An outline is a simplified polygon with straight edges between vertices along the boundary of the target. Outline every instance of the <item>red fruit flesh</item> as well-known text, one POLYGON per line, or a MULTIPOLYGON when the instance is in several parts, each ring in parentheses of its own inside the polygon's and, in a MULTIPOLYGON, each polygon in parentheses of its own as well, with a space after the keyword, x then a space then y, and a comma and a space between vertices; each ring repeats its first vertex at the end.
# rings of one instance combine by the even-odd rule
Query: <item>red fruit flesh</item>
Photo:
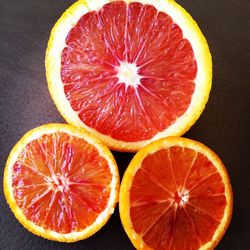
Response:
POLYGON ((166 129, 185 113, 190 104, 195 87, 195 80, 197 73, 197 66, 192 47, 189 41, 183 37, 182 30, 166 13, 158 12, 152 5, 144 5, 136 2, 127 4, 121 0, 104 5, 100 11, 92 11, 82 16, 76 25, 72 28, 67 37, 66 46, 62 52, 61 73, 65 94, 71 106, 83 123, 103 134, 108 135, 115 139, 130 142, 150 139, 158 133, 166 129), (133 81, 128 84, 119 81, 118 68, 123 62, 135 65, 138 69, 136 74, 140 77, 140 82, 136 87, 133 81))
POLYGON ((164 149, 150 155, 144 159, 140 168, 135 175, 130 192, 130 214, 133 227, 137 234, 141 235, 144 242, 150 247, 154 249, 183 249, 199 249, 200 246, 211 240, 215 231, 220 223, 223 216, 226 205, 226 201, 224 185, 221 177, 213 163, 205 156, 190 149, 175 146, 168 149, 164 149))
POLYGON ((13 167, 12 183, 14 196, 18 206, 23 212, 27 219, 44 228, 48 229, 61 233, 68 233, 82 230, 94 222, 98 215, 106 208, 110 193, 110 183, 112 178, 107 161, 101 157, 95 147, 92 146, 82 139, 61 132, 45 135, 30 142, 23 150, 13 167))

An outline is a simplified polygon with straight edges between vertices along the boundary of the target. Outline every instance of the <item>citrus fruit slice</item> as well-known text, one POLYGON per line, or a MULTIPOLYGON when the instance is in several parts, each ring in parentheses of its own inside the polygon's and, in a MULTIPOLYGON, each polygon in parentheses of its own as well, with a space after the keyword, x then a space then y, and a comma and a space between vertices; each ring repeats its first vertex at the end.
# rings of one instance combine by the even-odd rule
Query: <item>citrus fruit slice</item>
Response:
POLYGON ((7 161, 4 173, 4 191, 6 199, 11 209, 16 217, 23 226, 35 234, 51 240, 66 242, 72 242, 87 238, 92 235, 102 227, 107 221, 113 212, 118 199, 119 177, 116 163, 109 149, 92 136, 87 133, 82 129, 75 128, 69 125, 59 124, 49 124, 34 129, 27 133, 16 145, 11 152, 7 161))
POLYGON ((134 245, 138 249, 181 250, 214 249, 225 232, 230 222, 232 211, 232 192, 229 178, 225 168, 217 155, 201 143, 187 139, 175 137, 169 137, 152 143, 147 146, 136 154, 129 165, 125 173, 121 184, 119 206, 122 223, 127 234, 134 245))
POLYGON ((198 26, 188 13, 173 0, 144 0, 130 1, 91 0, 87 1, 78 1, 65 12, 53 28, 48 44, 46 55, 46 72, 50 93, 58 109, 68 123, 85 128, 90 131, 112 149, 123 151, 136 151, 150 142, 163 137, 173 135, 180 135, 187 131, 199 117, 204 108, 208 98, 211 86, 212 70, 211 57, 207 43, 198 26))

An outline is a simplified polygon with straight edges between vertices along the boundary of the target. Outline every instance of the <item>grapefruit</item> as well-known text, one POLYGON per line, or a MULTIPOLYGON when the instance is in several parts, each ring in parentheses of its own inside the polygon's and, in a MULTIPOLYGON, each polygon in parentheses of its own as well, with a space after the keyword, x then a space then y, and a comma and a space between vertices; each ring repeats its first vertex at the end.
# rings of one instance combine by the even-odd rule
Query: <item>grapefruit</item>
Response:
POLYGON ((210 52, 206 40, 195 22, 189 14, 173 0, 140 0, 134 1, 90 0, 76 2, 61 17, 53 28, 48 44, 46 55, 46 72, 50 93, 59 111, 68 123, 87 129, 112 149, 120 151, 136 151, 152 141, 166 136, 181 135, 191 127, 201 114, 208 99, 211 86, 212 72, 212 65, 210 52))
POLYGON ((233 202, 231 185, 227 172, 222 162, 216 154, 202 144, 192 140, 176 137, 170 137, 153 142, 137 153, 129 165, 123 177, 120 192, 119 208, 122 223, 127 234, 134 245, 138 249, 145 249, 168 250, 172 249, 181 250, 214 249, 224 234, 230 222, 233 202))
POLYGON ((21 224, 30 231, 35 234, 51 240, 66 242, 72 242, 87 238, 99 230, 107 221, 114 210, 118 198, 119 180, 118 172, 115 160, 107 147, 85 131, 85 130, 62 124, 49 124, 34 129, 27 133, 16 145, 11 152, 7 161, 4 173, 4 191, 6 199, 12 211, 21 224))

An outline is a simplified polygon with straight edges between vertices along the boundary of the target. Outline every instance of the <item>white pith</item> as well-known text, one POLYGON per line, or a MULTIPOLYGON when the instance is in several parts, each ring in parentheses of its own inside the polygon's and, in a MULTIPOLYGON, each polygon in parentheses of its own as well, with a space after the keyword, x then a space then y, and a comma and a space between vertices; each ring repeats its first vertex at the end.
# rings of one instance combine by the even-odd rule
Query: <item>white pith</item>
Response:
POLYGON ((174 205, 177 207, 178 206, 182 207, 185 206, 186 202, 187 203, 189 199, 189 191, 185 189, 184 189, 180 191, 178 191, 178 196, 180 200, 180 202, 174 201, 174 205))
POLYGON ((131 86, 136 88, 140 83, 140 79, 142 78, 138 73, 138 68, 135 63, 121 62, 120 61, 120 65, 116 68, 117 72, 117 76, 119 79, 119 83, 125 83, 126 87, 127 87, 131 86))
MULTIPOLYGON (((68 123, 85 128, 100 139, 107 145, 112 148, 120 150, 136 151, 152 141, 168 136, 181 135, 188 130, 193 123, 197 120, 205 106, 211 86, 212 68, 211 57, 205 40, 195 22, 191 22, 186 18, 191 18, 186 12, 183 16, 183 11, 173 0, 139 0, 144 4, 150 4, 154 6, 159 10, 169 15, 175 23, 179 25, 182 29, 184 38, 188 39, 192 46, 197 63, 197 76, 195 80, 196 87, 189 107, 185 113, 181 116, 171 125, 163 131, 158 133, 151 139, 135 142, 127 142, 112 138, 111 136, 100 133, 96 130, 84 124, 78 116, 78 113, 73 110, 65 95, 63 85, 61 78, 61 57, 62 51, 66 45, 65 40, 69 32, 76 24, 81 17, 87 12, 95 10, 100 10, 104 4, 114 2, 111 0, 91 0, 87 1, 79 1, 75 4, 78 8, 71 7, 62 17, 52 31, 50 39, 53 41, 47 51, 46 58, 47 80, 48 78, 50 92, 59 110, 68 123), (194 118, 194 113, 198 114, 194 118)), ((138 1, 124 0, 128 3, 138 1)))

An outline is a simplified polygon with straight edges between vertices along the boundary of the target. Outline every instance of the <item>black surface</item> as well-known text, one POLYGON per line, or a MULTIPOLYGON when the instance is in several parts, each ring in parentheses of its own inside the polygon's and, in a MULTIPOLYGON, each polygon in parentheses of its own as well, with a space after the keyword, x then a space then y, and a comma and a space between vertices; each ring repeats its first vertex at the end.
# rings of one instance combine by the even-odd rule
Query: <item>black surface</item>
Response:
MULTIPOLYGON (((249 141, 250 117, 249 113, 250 101, 250 7, 250 0, 179 0, 178 2, 186 8, 198 23, 208 40, 213 57, 214 69, 213 88, 205 111, 200 119, 185 136, 203 142, 217 152, 224 162, 230 175, 234 193, 234 210, 232 222, 225 236, 217 248, 221 250, 250 250, 250 186, 249 141)), ((75 1, 69 0, 0 0, 0 176, 2 181, 4 167, 8 154, 13 146, 25 132, 39 125, 54 122, 64 122, 50 98, 45 79, 44 58, 45 51, 50 31, 53 25, 67 7, 75 1)), ((73 244, 66 244, 49 241, 33 235, 21 226, 9 209, 5 201, 1 186, 0 193, 0 249, 11 249, 15 250, 24 249, 85 249, 92 250, 133 249, 122 228, 117 210, 105 227, 89 239, 73 244)), ((128 154, 114 153, 122 175, 132 155, 128 154)))

